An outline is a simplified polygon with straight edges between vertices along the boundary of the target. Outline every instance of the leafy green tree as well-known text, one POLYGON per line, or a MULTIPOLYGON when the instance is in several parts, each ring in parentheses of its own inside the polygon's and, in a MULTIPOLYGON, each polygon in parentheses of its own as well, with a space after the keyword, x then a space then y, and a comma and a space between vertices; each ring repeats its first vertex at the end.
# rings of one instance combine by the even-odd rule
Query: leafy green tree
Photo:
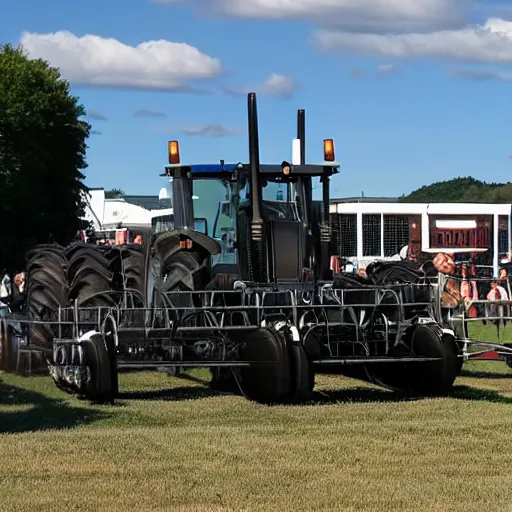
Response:
POLYGON ((512 183, 503 184, 497 183, 488 183, 477 180, 471 177, 459 177, 454 179, 435 183, 421 187, 407 195, 400 198, 401 202, 434 203, 439 203, 443 202, 450 203, 512 203, 512 183))
POLYGON ((80 172, 88 166, 85 161, 86 143, 91 128, 88 123, 80 119, 85 113, 85 109, 71 93, 69 83, 61 78, 60 71, 41 59, 30 60, 21 48, 5 45, 0 48, 0 231, 0 266, 13 270, 23 267, 25 252, 36 243, 47 243, 51 237, 57 242, 65 244, 73 237, 80 225, 80 217, 83 213, 82 191, 87 190, 82 180, 86 177, 80 172))
POLYGON ((125 196, 125 192, 123 190, 119 189, 115 188, 117 189, 106 190, 105 193, 105 198, 107 199, 111 199, 122 198, 125 196))

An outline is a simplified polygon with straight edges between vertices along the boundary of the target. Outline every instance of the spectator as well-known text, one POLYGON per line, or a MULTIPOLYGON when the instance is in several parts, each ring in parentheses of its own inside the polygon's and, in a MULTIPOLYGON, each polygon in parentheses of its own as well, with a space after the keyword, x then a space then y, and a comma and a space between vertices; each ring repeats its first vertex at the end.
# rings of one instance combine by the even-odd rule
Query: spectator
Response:
POLYGON ((477 311, 475 307, 472 303, 478 300, 478 292, 476 280, 472 279, 474 276, 473 272, 471 272, 471 279, 468 279, 468 268, 466 264, 461 265, 461 274, 462 280, 460 286, 460 292, 462 300, 464 301, 467 315, 470 318, 474 318, 478 316, 477 311))
POLYGON ((509 307, 499 302, 509 300, 507 291, 500 285, 498 280, 494 280, 491 285, 491 289, 485 298, 490 301, 485 307, 485 317, 494 317, 493 324, 494 322, 498 327, 501 321, 505 322, 503 318, 505 315, 505 309, 509 307))

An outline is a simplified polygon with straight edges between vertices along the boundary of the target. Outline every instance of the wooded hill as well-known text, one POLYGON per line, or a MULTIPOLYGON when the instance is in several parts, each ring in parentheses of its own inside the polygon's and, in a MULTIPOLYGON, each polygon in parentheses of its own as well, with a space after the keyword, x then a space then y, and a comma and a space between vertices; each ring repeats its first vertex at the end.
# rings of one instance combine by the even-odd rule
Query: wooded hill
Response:
POLYGON ((507 203, 512 203, 512 182, 506 183, 488 183, 469 177, 459 177, 451 180, 438 182, 424 186, 414 191, 407 195, 403 195, 398 199, 402 202, 433 203, 507 203))

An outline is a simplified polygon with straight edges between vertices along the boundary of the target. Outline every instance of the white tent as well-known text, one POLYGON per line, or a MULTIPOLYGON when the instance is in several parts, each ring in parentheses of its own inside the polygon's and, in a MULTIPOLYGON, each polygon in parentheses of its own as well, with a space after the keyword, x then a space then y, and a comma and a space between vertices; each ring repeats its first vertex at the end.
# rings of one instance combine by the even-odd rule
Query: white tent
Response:
POLYGON ((118 226, 125 227, 142 227, 151 228, 153 218, 165 216, 174 214, 172 208, 149 210, 141 206, 130 203, 123 198, 109 199, 105 199, 105 193, 103 189, 95 189, 85 196, 86 204, 84 219, 91 222, 97 231, 108 229, 114 229, 118 226))
POLYGON ((112 200, 106 200, 104 204, 104 213, 102 221, 103 228, 114 228, 121 223, 123 225, 147 227, 151 227, 151 223, 152 215, 150 211, 140 206, 129 203, 122 199, 114 199, 112 200))

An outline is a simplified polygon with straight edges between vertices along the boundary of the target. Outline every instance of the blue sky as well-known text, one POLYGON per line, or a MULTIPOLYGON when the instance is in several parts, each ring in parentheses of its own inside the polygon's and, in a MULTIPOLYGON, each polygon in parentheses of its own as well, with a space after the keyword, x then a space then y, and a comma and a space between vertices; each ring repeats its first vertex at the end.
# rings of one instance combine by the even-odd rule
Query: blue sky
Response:
POLYGON ((342 173, 333 180, 332 196, 398 195, 438 180, 470 175, 488 181, 508 181, 512 171, 512 116, 510 99, 512 88, 512 9, 504 2, 473 2, 469 0, 258 0, 118 0, 79 2, 59 0, 19 0, 9 3, 0 20, 0 43, 22 43, 29 55, 44 58, 60 68, 87 109, 95 133, 89 138, 87 186, 122 189, 128 194, 157 194, 162 182, 168 139, 179 139, 183 162, 247 161, 248 147, 245 135, 247 90, 258 92, 261 161, 278 162, 290 157, 297 108, 306 108, 308 161, 321 161, 322 138, 334 138, 342 173))

